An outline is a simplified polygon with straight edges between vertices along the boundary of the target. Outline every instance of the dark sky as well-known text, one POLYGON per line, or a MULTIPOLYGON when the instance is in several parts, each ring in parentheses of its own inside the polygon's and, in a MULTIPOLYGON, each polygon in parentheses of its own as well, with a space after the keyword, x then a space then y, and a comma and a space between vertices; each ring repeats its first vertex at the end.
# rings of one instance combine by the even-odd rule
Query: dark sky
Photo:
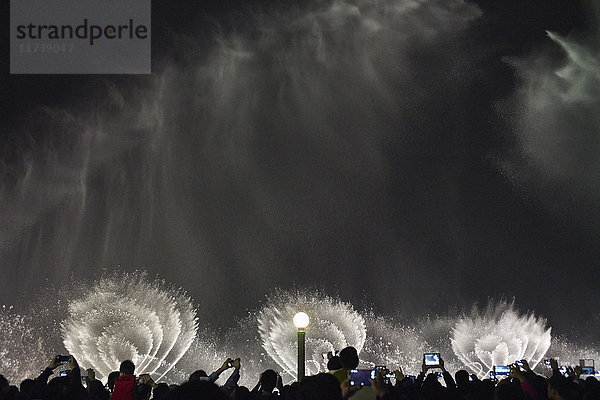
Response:
MULTIPOLYGON (((566 53, 545 34, 548 29, 590 49, 581 53, 598 63, 598 48, 589 44, 594 25, 591 2, 564 0, 526 1, 477 1, 449 10, 447 17, 435 11, 443 1, 426 2, 413 14, 379 21, 390 30, 372 39, 347 15, 340 26, 332 16, 313 16, 329 2, 212 2, 172 0, 152 2, 153 76, 9 75, 7 48, 2 62, 2 221, 0 266, 3 271, 0 302, 73 274, 78 279, 96 275, 101 268, 145 269, 188 291, 211 322, 222 325, 253 307, 274 287, 317 286, 358 306, 373 305, 384 313, 444 312, 490 298, 515 297, 518 308, 538 311, 561 331, 584 322, 598 302, 598 225, 596 145, 599 126, 596 92, 572 101, 560 96, 564 86, 548 84, 568 61, 566 53), (312 25, 290 24, 308 15, 321 24, 325 58, 311 52, 312 25), (92 145, 81 139, 100 131, 108 133, 92 145)), ((598 71, 585 72, 594 84, 598 71)), ((382 11, 395 2, 381 1, 382 11)))

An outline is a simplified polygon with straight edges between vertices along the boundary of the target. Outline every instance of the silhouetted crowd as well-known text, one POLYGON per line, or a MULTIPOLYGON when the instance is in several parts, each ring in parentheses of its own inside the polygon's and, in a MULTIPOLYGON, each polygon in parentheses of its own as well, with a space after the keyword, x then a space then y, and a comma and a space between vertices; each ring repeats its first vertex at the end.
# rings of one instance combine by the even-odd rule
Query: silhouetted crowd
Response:
POLYGON ((201 369, 192 373, 187 381, 179 385, 154 382, 148 373, 136 377, 134 363, 129 360, 122 361, 119 370, 111 373, 106 384, 97 379, 93 370, 89 368, 83 376, 75 358, 71 356, 55 356, 36 379, 25 379, 18 387, 10 384, 4 376, 0 375, 0 400, 146 400, 150 399, 165 400, 270 400, 340 400, 350 398, 354 400, 544 400, 581 400, 600 399, 600 382, 591 376, 581 380, 581 367, 562 369, 554 359, 550 359, 551 377, 546 377, 533 372, 525 359, 505 367, 502 376, 494 376, 481 380, 464 370, 457 371, 453 376, 445 369, 443 359, 436 353, 438 357, 432 365, 424 357, 421 371, 418 376, 405 376, 401 370, 389 371, 382 366, 371 370, 357 370, 359 363, 357 351, 351 346, 334 355, 329 352, 328 363, 329 372, 305 377, 298 382, 283 385, 280 376, 272 369, 265 370, 258 378, 258 383, 252 389, 239 385, 241 362, 239 358, 225 360, 221 367, 209 375, 201 369), (217 379, 228 369, 231 373, 222 387, 216 384, 217 379), (49 379, 58 367, 67 365, 64 375, 49 379))

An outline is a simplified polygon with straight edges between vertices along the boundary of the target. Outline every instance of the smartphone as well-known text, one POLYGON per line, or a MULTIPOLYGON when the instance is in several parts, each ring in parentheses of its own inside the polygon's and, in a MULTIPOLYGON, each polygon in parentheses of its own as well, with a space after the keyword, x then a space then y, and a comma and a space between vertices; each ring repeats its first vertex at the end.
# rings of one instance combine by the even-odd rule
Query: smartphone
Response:
POLYGON ((473 379, 472 375, 469 375, 469 381, 472 382, 473 380, 473 379))
POLYGON ((510 366, 494 366, 494 374, 497 376, 508 376, 510 372, 510 366))
POLYGON ((58 358, 58 362, 61 364, 66 364, 70 361, 71 357, 70 355, 59 355, 58 358))
POLYGON ((523 366, 523 362, 519 360, 518 360, 514 363, 517 365, 521 367, 523 366))
POLYGON ((545 359, 544 362, 545 365, 550 366, 551 364, 551 360, 549 359, 545 359))
POLYGON ((329 357, 329 353, 327 352, 323 352, 322 354, 322 358, 325 360, 327 360, 329 357))
POLYGON ((61 371, 60 370, 59 376, 67 376, 67 371, 65 370, 61 371))
POLYGON ((229 368, 233 367, 234 365, 234 361, 229 361, 227 365, 229 368))
POLYGON ((426 366, 431 367, 439 367, 440 365, 440 353, 425 353, 424 356, 424 362, 426 366))
POLYGON ((496 380, 496 377, 493 371, 490 371, 489 376, 490 374, 490 379, 492 380, 496 380))
POLYGON ((350 372, 349 382, 350 386, 371 386, 369 379, 375 379, 375 370, 365 370, 351 369, 350 372))
POLYGON ((375 371, 377 371, 381 370, 383 374, 383 376, 382 377, 385 384, 389 384, 390 382, 390 378, 395 378, 395 374, 391 371, 388 370, 386 366, 375 366, 375 371))
POLYGON ((585 366, 587 367, 581 367, 581 373, 587 375, 593 375, 595 374, 594 367, 589 367, 585 366))

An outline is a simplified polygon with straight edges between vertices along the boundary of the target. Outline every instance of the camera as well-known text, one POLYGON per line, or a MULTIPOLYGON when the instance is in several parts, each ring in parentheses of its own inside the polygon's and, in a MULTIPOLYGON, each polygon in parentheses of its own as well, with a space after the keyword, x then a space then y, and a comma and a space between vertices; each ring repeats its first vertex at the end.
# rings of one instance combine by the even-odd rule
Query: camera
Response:
POLYGON ((389 384, 390 382, 390 378, 395 378, 395 374, 391 371, 388 370, 386 366, 375 366, 375 372, 381 370, 383 373, 382 377, 385 384, 389 384))
POLYGON ((350 386, 371 386, 369 379, 375 379, 375 370, 365 370, 351 369, 350 372, 349 382, 350 386))
POLYGON ((424 356, 424 362, 425 366, 432 367, 439 367, 440 365, 440 353, 425 353, 424 356))
POLYGON ((510 366, 504 365, 506 366, 494 366, 494 375, 497 376, 508 376, 510 373, 510 366))

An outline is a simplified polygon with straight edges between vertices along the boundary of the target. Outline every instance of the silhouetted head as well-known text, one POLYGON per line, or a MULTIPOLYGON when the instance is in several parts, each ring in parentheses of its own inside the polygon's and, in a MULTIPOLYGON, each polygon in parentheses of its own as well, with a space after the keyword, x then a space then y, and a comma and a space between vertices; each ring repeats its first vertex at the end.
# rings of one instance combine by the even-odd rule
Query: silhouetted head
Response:
POLYGON ((13 399, 17 398, 18 395, 19 397, 19 388, 15 385, 10 385, 9 388, 8 393, 7 393, 5 398, 8 399, 13 399))
POLYGON ((437 374, 433 373, 428 373, 423 383, 423 386, 433 387, 438 388, 436 387, 441 386, 440 382, 439 382, 437 374))
POLYGON ((69 400, 73 398, 70 388, 70 378, 67 376, 61 376, 53 378, 49 381, 46 390, 46 399, 51 400, 69 400))
POLYGON ((107 385, 109 389, 112 392, 114 390, 115 380, 118 376, 119 378, 120 372, 118 371, 114 371, 110 373, 109 374, 107 380, 107 385))
POLYGON ((133 362, 130 360, 126 360, 122 362, 121 363, 119 369, 119 373, 126 375, 133 375, 135 370, 135 366, 133 362))
POLYGON ((328 360, 327 367, 329 371, 334 371, 343 368, 343 366, 339 356, 334 356, 328 360))
POLYGON ((19 390, 22 393, 29 394, 33 389, 35 385, 35 380, 31 379, 25 379, 20 383, 19 390))
POLYGON ((297 398, 304 400, 342 400, 342 393, 338 379, 333 375, 326 373, 321 373, 314 376, 307 377, 301 382, 297 394, 298 392, 297 398))
POLYGON ((456 383, 459 387, 466 386, 469 384, 469 375, 467 371, 465 370, 459 370, 455 373, 455 377, 456 383))
POLYGON ((103 383, 98 380, 94 380, 87 383, 88 391, 89 394, 88 399, 99 400, 97 399, 109 400, 109 395, 108 391, 104 388, 103 383))
POLYGON ((153 399, 159 400, 163 399, 167 399, 169 395, 169 388, 168 384, 164 383, 160 383, 154 388, 152 393, 153 399))
POLYGON ((208 376, 204 370, 195 370, 190 376, 188 380, 190 382, 206 381, 208 380, 208 376))
POLYGON ((137 385, 136 390, 136 400, 149 400, 152 394, 152 387, 149 385, 144 384, 140 385, 137 385))
POLYGON ((228 400, 227 395, 216 385, 207 381, 198 381, 194 382, 186 382, 170 393, 169 399, 172 400, 228 400))
POLYGON ((253 396, 248 388, 244 386, 240 386, 236 388, 235 393, 235 400, 252 400, 253 396))
POLYGON ((342 364, 344 369, 357 369, 359 362, 357 351, 354 347, 346 347, 340 351, 339 356, 340 360, 342 364))
POLYGON ((589 376, 585 379, 585 383, 586 387, 589 386, 591 386, 590 387, 595 385, 598 384, 599 381, 593 376, 589 376))
POLYGON ((261 390, 271 393, 275 387, 277 382, 277 373, 273 370, 269 369, 264 371, 261 375, 260 380, 261 386, 261 390))
POLYGON ((554 375, 548 380, 547 395, 549 399, 553 399, 555 400, 561 398, 567 400, 574 399, 578 397, 578 386, 572 381, 562 376, 556 376, 554 375))

